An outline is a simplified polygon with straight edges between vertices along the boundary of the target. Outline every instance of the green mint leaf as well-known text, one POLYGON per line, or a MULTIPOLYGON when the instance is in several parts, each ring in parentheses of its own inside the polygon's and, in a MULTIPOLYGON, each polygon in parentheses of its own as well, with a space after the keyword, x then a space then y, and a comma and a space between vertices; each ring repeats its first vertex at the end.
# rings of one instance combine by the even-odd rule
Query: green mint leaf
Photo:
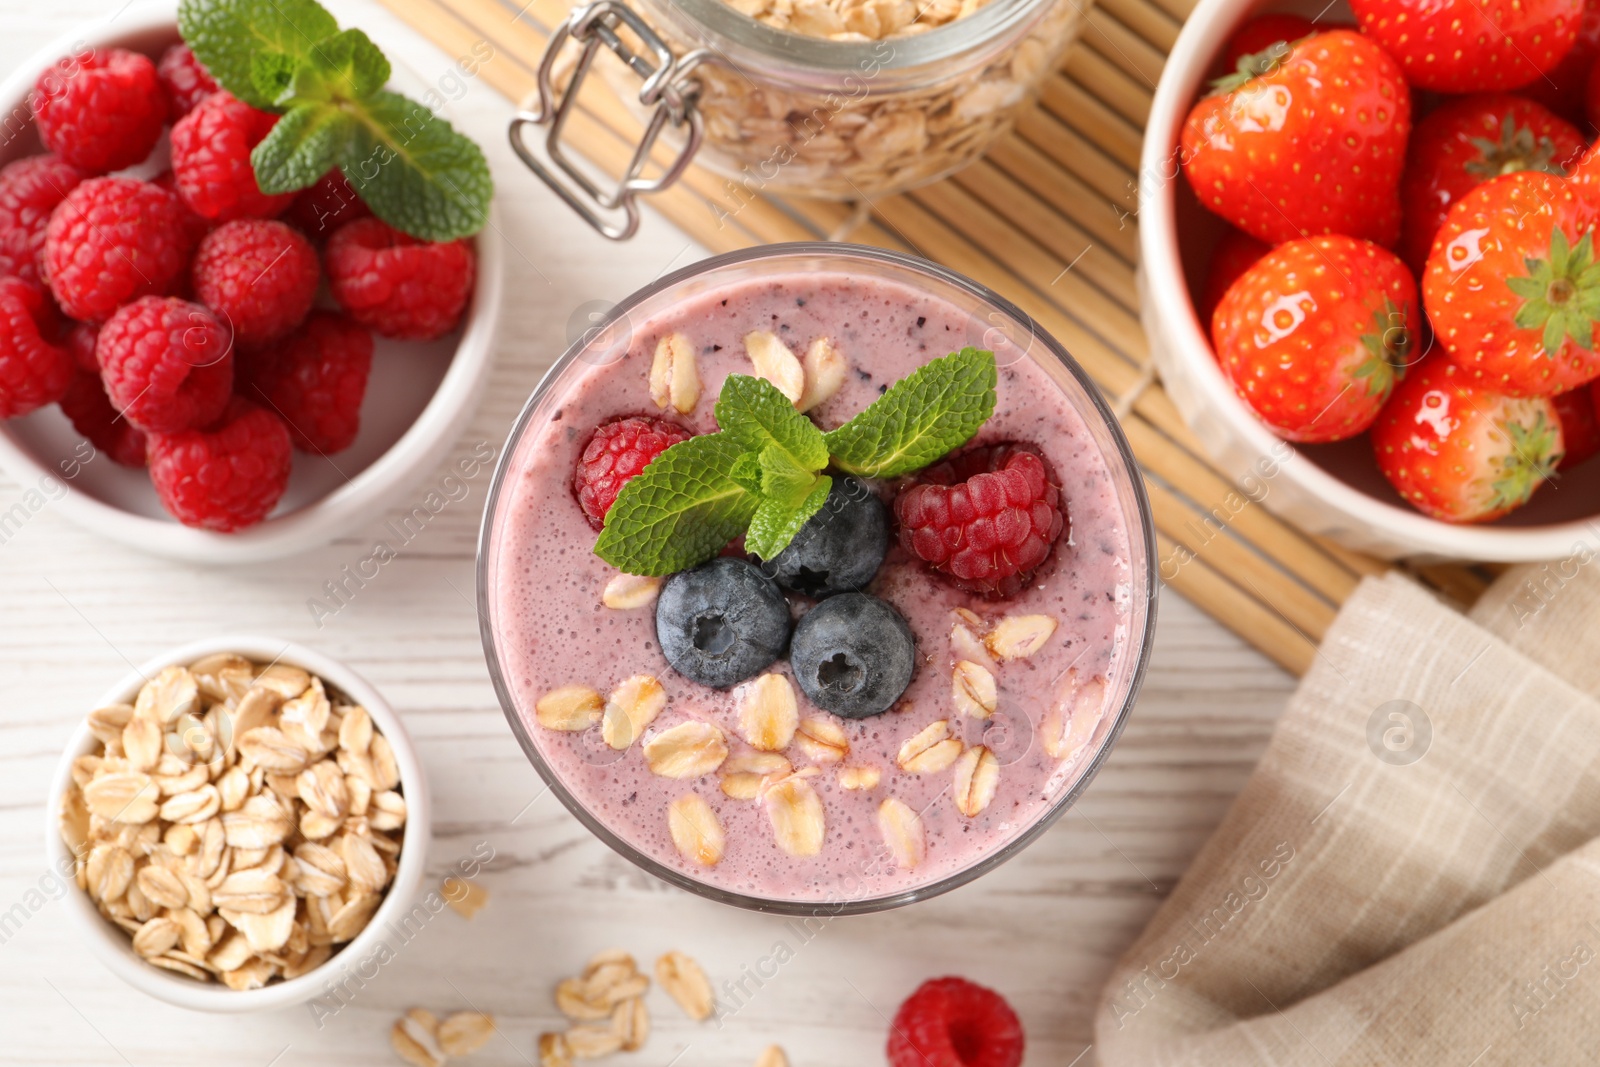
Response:
POLYGON ((790 400, 767 380, 745 375, 729 375, 725 381, 715 406, 715 417, 723 432, 729 434, 748 451, 760 453, 773 446, 786 453, 796 467, 804 471, 821 470, 828 463, 828 450, 820 430, 804 415, 796 410, 790 400))
POLYGON ((790 508, 799 506, 813 490, 820 475, 799 466, 786 451, 776 445, 769 445, 759 453, 758 464, 761 474, 760 492, 763 497, 790 508))
POLYGON ((354 122, 345 111, 333 104, 312 101, 292 106, 252 152, 251 158, 257 182, 263 192, 271 195, 309 187, 339 163, 342 146, 349 142, 354 122))
POLYGON ((894 384, 865 410, 824 437, 835 466, 858 475, 879 478, 893 477, 918 470, 971 439, 992 413, 996 400, 997 371, 993 353, 968 347, 932 361, 894 384))
POLYGON ((671 446, 625 484, 608 513, 594 552, 607 562, 628 573, 650 576, 667 575, 713 558, 729 541, 746 531, 760 501, 730 476, 744 450, 726 432, 697 436, 671 446))
POLYGON ((377 217, 394 227, 425 241, 447 241, 472 235, 484 226, 494 185, 480 147, 419 104, 396 93, 381 91, 347 107, 356 121, 353 136, 340 165, 343 173, 377 217))
POLYGON ((254 107, 277 111, 276 94, 264 95, 253 77, 258 69, 264 73, 283 69, 280 59, 256 60, 260 55, 285 57, 294 66, 309 53, 312 45, 338 32, 337 20, 315 0, 180 0, 178 15, 179 33, 221 86, 254 107))
POLYGON ((360 29, 347 29, 316 43, 294 73, 288 90, 294 98, 328 100, 358 100, 369 96, 383 88, 392 73, 389 61, 360 29))
POLYGON ((752 493, 759 495, 762 491, 763 476, 759 453, 746 452, 739 456, 730 471, 730 477, 752 493))
POLYGON ((756 510, 750 522, 745 543, 747 550, 766 560, 773 559, 789 544, 801 528, 825 503, 831 487, 831 477, 816 475, 816 485, 797 506, 787 505, 775 499, 764 500, 756 510))
POLYGON ((251 57, 250 80, 256 91, 262 98, 278 103, 286 98, 289 86, 302 62, 300 58, 279 52, 260 52, 251 57))

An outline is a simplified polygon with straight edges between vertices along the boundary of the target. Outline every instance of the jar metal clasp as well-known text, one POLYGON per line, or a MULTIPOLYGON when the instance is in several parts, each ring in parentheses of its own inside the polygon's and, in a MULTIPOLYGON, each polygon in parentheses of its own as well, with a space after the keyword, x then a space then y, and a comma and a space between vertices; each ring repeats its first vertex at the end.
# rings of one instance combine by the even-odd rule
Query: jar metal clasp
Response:
POLYGON ((693 70, 711 56, 707 49, 697 49, 679 57, 632 9, 617 0, 598 0, 575 8, 551 36, 538 69, 536 98, 531 109, 518 111, 508 129, 512 149, 564 202, 607 238, 624 241, 635 233, 640 222, 636 196, 662 191, 678 181, 704 139, 703 119, 694 103, 700 87, 693 70), (613 188, 602 188, 568 153, 562 139, 580 87, 602 45, 620 58, 642 81, 637 98, 650 115, 628 166, 613 188), (680 152, 660 174, 650 179, 642 176, 659 136, 669 126, 688 129, 680 152), (557 58, 570 40, 582 48, 569 82, 558 96, 553 79, 557 58), (524 138, 525 126, 547 126, 544 145, 549 164, 535 155, 524 138), (644 46, 636 51, 617 32, 625 26, 644 46), (619 209, 624 214, 620 222, 613 218, 619 209))

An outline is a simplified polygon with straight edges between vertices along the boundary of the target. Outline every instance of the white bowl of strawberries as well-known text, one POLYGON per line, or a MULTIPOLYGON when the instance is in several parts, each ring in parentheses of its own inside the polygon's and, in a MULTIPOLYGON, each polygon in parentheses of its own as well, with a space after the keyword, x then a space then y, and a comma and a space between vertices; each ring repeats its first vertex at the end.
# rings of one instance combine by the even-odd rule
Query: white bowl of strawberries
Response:
MULTIPOLYGON (((23 489, 22 508, 30 514, 48 505, 102 535, 151 552, 196 562, 231 563, 279 557, 325 543, 391 503, 448 448, 472 412, 488 371, 501 289, 501 255, 490 222, 492 183, 478 147, 420 104, 388 89, 390 66, 376 46, 313 4, 298 12, 292 34, 273 24, 277 8, 226 0, 139 5, 47 49, 0 82, 0 102, 18 122, 0 149, 0 462, 23 489)), ((3 523, 27 521, 12 508, 3 523)))
POLYGON ((1600 504, 1599 452, 1600 288, 1593 233, 1600 221, 1600 160, 1588 145, 1600 107, 1600 5, 1558 0, 1519 5, 1517 22, 1483 33, 1471 28, 1498 16, 1467 0, 1354 0, 1349 7, 1294 4, 1266 13, 1248 0, 1201 0, 1178 39, 1154 98, 1141 163, 1139 220, 1143 322, 1167 391, 1205 447, 1253 498, 1312 532, 1381 556, 1513 561, 1559 558, 1587 545, 1600 504))

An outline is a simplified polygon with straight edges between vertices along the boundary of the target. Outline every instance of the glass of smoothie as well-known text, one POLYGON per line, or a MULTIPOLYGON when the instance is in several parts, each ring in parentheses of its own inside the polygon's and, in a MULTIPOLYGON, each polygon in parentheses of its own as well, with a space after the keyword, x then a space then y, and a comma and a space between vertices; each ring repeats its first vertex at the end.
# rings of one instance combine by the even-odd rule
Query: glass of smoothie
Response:
POLYGON ((534 766, 566 808, 614 850, 666 881, 715 900, 762 911, 807 915, 876 912, 948 891, 996 867, 1041 835, 1082 793, 1111 749, 1137 694, 1152 646, 1156 584, 1152 515, 1128 444, 1096 386, 1062 346, 1007 300, 954 272, 900 253, 840 244, 785 244, 717 256, 663 278, 629 297, 559 358, 529 399, 507 440, 487 502, 477 567, 480 622, 489 670, 511 728, 534 766), (804 512, 764 512, 739 489, 808 499, 804 512), (732 440, 751 455, 725 453, 729 482, 705 475, 704 459, 732 440), (748 431, 746 411, 766 412, 776 429, 748 431), (648 556, 629 537, 642 528, 657 539, 648 556), (813 457, 797 468, 773 451, 813 457))

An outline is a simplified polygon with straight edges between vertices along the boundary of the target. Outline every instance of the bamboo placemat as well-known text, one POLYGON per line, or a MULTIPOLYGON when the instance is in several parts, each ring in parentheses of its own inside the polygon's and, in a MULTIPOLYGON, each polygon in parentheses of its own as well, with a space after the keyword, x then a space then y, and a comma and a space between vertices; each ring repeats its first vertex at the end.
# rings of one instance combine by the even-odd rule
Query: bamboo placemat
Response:
MULTIPOLYGON (((694 238, 718 252, 778 241, 839 239, 917 253, 966 274, 1016 302, 1063 343, 1106 391, 1145 472, 1163 560, 1183 547, 1193 558, 1162 570, 1165 582, 1296 675, 1305 672, 1329 623, 1361 577, 1389 566, 1302 532, 1244 496, 1212 465, 1153 375, 1134 287, 1136 176, 1142 133, 1155 83, 1192 0, 1094 0, 1082 35, 1044 86, 1040 100, 983 160, 942 182, 913 192, 857 205, 768 197, 751 198, 711 171, 692 166, 676 187, 647 201, 694 238)), ((514 101, 529 96, 548 31, 567 13, 561 0, 383 0, 395 13, 453 55, 469 55, 485 39, 497 49, 479 75, 514 101)), ((615 175, 626 165, 640 123, 593 78, 569 127, 569 138, 597 165, 615 175)), ((1486 575, 1458 567, 1433 567, 1418 575, 1456 600, 1469 604, 1484 589, 1486 575)))

